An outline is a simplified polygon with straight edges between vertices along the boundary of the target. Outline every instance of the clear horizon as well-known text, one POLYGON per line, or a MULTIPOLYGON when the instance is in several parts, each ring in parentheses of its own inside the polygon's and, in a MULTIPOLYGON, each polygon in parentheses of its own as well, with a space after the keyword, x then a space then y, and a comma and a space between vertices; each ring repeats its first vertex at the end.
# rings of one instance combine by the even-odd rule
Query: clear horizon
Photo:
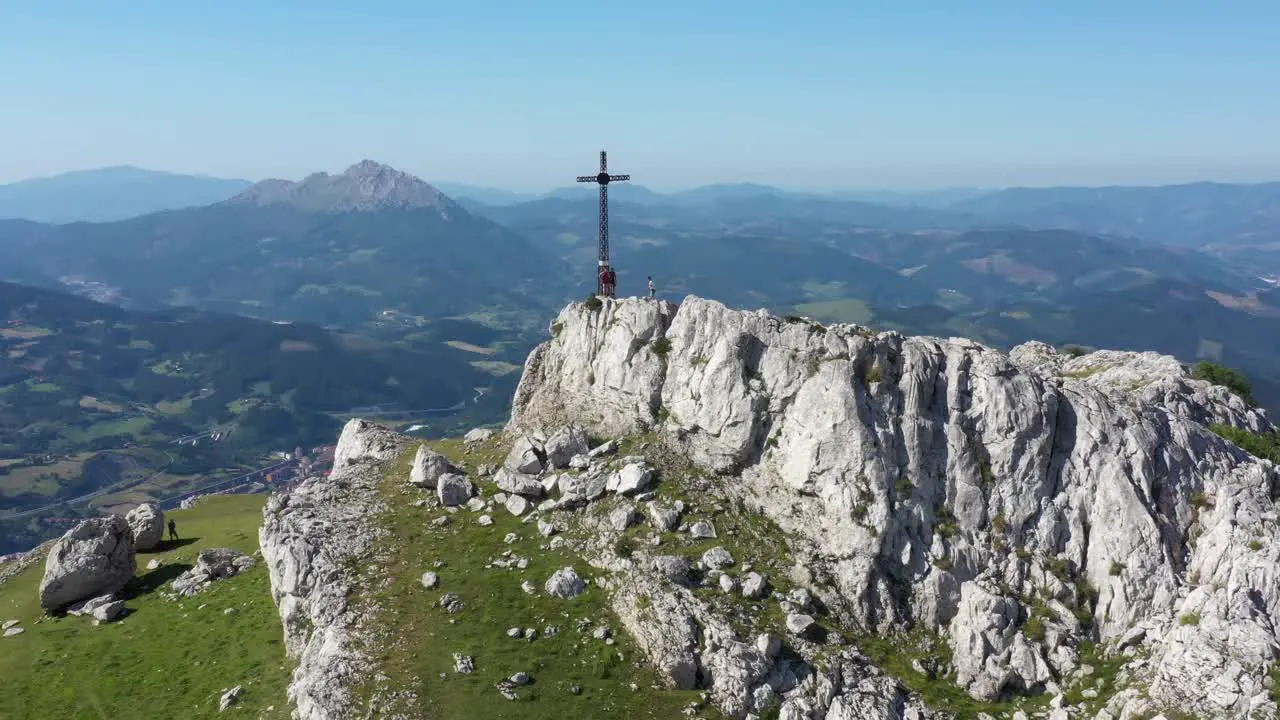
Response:
POLYGON ((297 180, 314 171, 337 172, 367 156, 428 180, 535 193, 561 187, 593 169, 601 145, 610 151, 612 168, 659 192, 722 183, 760 183, 798 191, 915 191, 960 187, 1162 185, 1201 181, 1253 183, 1280 179, 1280 96, 1265 91, 1280 60, 1280 5, 1247 0, 1220 7, 1138 0, 1120 6, 1089 0, 1058 8, 976 0, 953 7, 906 1, 888 7, 824 0, 782 6, 757 0, 689 4, 658 0, 640 7, 571 0, 479 7, 431 7, 381 0, 360 5, 282 0, 267 6, 232 0, 211 7, 142 0, 122 7, 72 0, 55 4, 23 0, 0 8, 0 93, 7 99, 0 135, 0 183, 118 165, 217 177, 297 180))

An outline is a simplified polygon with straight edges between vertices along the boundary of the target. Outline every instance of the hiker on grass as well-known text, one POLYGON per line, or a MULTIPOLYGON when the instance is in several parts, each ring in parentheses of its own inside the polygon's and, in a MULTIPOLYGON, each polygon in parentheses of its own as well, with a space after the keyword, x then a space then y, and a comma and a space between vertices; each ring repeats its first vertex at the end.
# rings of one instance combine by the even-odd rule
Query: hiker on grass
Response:
POLYGON ((648 276, 648 291, 650 299, 654 299, 656 291, 656 286, 652 278, 652 276, 648 276))
POLYGON ((169 539, 174 541, 178 540, 178 536, 176 530, 176 523, 173 519, 169 519, 168 524, 168 535, 169 539))

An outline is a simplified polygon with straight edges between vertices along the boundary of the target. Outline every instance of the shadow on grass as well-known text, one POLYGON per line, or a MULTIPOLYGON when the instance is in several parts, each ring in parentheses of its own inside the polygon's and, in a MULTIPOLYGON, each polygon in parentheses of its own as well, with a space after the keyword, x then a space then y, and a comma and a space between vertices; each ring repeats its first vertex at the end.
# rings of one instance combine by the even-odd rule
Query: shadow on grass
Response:
POLYGON ((152 593, 194 566, 185 562, 176 564, 167 564, 145 574, 133 578, 120 593, 121 599, 130 600, 152 593))
POLYGON ((139 551, 137 555, 146 555, 166 552, 193 544, 199 541, 200 537, 189 537, 175 540, 162 540, 158 546, 146 551, 139 551))

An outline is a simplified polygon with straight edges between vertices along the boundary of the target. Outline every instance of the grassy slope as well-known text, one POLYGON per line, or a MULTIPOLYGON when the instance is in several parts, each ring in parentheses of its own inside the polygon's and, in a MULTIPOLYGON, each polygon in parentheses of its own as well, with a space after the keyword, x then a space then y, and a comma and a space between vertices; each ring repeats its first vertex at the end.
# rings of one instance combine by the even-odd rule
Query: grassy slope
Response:
MULTIPOLYGON (((654 674, 637 667, 638 651, 609 611, 603 590, 591 584, 580 597, 566 601, 545 596, 541 586, 556 569, 570 565, 588 580, 599 574, 568 552, 539 549, 547 541, 538 536, 535 524, 524 524, 501 508, 492 514, 494 525, 485 528, 476 523, 480 513, 461 511, 451 516, 453 522, 443 529, 426 523, 443 512, 413 508, 412 501, 421 492, 405 486, 412 456, 409 452, 389 473, 383 487, 391 510, 383 518, 398 541, 389 570, 392 582, 380 595, 384 615, 374 625, 394 625, 396 641, 380 649, 377 660, 391 678, 393 687, 414 687, 419 694, 420 711, 409 711, 409 716, 445 719, 466 717, 562 720, 572 715, 595 718, 681 718, 681 709, 698 698, 696 692, 661 689, 654 674), (507 701, 494 686, 518 671, 528 672, 535 682, 518 690, 521 700, 507 701), (526 570, 485 567, 508 550, 530 561, 526 570), (452 616, 437 604, 445 592, 458 592, 466 607, 452 616), (477 670, 469 675, 454 673, 452 653, 472 655, 477 670), (514 626, 537 628, 538 638, 532 641, 508 638, 504 631, 514 626), (600 623, 612 627, 617 635, 613 646, 591 637, 591 632, 600 623), (418 579, 426 569, 439 572, 440 586, 426 591, 418 579), (524 579, 538 585, 539 593, 531 597, 520 589, 524 579), (558 626, 560 633, 551 639, 542 635, 546 625, 558 626), (520 539, 508 546, 503 538, 513 531, 520 539), (574 685, 582 687, 581 696, 568 691, 574 685), (435 560, 445 560, 445 567, 433 568, 435 560), (579 631, 579 620, 590 621, 579 631)), ((441 441, 433 445, 470 467, 502 457, 492 448, 467 456, 458 441, 441 441)))
POLYGON ((292 666, 285 657, 279 620, 270 598, 267 570, 261 562, 243 575, 218 583, 201 595, 176 603, 159 597, 157 588, 191 565, 200 548, 227 547, 251 553, 258 549, 257 535, 264 495, 209 497, 193 509, 172 512, 180 535, 195 542, 159 552, 138 554, 139 572, 133 588, 138 594, 126 603, 130 614, 121 621, 96 627, 85 617, 41 618, 36 592, 44 569, 42 561, 0 586, 0 620, 19 619, 26 632, 0 641, 0 673, 5 691, 0 692, 0 718, 201 718, 217 716, 218 699, 225 688, 244 685, 238 716, 287 719, 286 687, 292 666), (150 572, 144 566, 155 557, 164 564, 150 572), (224 614, 225 608, 237 608, 233 615, 224 614))

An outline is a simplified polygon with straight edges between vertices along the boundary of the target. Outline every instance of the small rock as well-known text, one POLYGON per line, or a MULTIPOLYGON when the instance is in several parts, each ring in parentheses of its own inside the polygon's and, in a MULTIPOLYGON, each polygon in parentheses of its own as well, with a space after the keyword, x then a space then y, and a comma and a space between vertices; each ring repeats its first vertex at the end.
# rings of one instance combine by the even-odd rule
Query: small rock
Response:
POLYGON ((477 520, 477 523, 481 526, 487 527, 492 525, 493 521, 492 517, 486 514, 482 514, 477 520))
POLYGON ((488 428, 474 428, 466 433, 463 437, 464 442, 468 444, 475 444, 484 442, 490 439, 496 434, 495 430, 488 428))
POLYGON ((643 462, 627 464, 617 474, 613 490, 617 493, 623 495, 633 495, 647 489, 655 475, 654 470, 643 462))
POLYGON ((555 525, 538 519, 537 524, 537 528, 540 535, 544 537, 548 537, 555 533, 557 529, 555 525))
POLYGON ((572 567, 566 566, 554 573, 545 584, 544 590, 550 595, 564 599, 571 599, 577 597, 585 591, 585 584, 572 567))
POLYGON ((813 617, 808 615, 795 613, 789 613, 786 618, 786 626, 788 631, 793 634, 799 636, 804 634, 810 630, 814 625, 815 621, 813 617))
POLYGON ((517 534, 513 532, 508 532, 504 537, 504 544, 513 544, 517 542, 519 538, 517 534))
POLYGON ((524 631, 519 627, 510 627, 506 632, 507 637, 514 639, 522 637, 524 631))
POLYGON ((14 620, 9 620, 0 625, 0 629, 6 630, 19 624, 21 620, 13 619, 14 620))
POLYGON ((733 565, 735 561, 731 554, 722 547, 715 547, 705 552, 701 559, 704 566, 710 569, 714 569, 719 570, 733 565))
POLYGON ((722 591, 726 593, 731 593, 736 591, 738 586, 736 580, 731 576, 727 574, 722 574, 719 578, 719 585, 722 591))
POLYGON ((765 596, 767 581, 765 577, 755 572, 750 572, 742 579, 742 593, 745 598, 752 599, 759 599, 765 596))
POLYGON ((567 542, 563 536, 559 536, 557 535, 551 539, 548 547, 552 550, 558 550, 565 546, 567 542))
POLYGON ((781 650, 781 639, 774 635, 765 633, 756 636, 755 647, 759 652, 767 657, 772 658, 777 656, 781 650))
POLYGON ((444 527, 450 525, 452 521, 450 517, 446 515, 447 516, 441 516, 433 520, 432 524, 439 527, 444 527))
POLYGON ((699 520, 692 525, 689 529, 690 536, 696 539, 705 539, 716 538, 717 534, 715 528, 709 521, 703 520, 699 520))
POLYGON ((237 612, 236 608, 232 607, 227 607, 229 608, 224 609, 224 615, 232 615, 237 612))
POLYGON ((803 611, 809 609, 812 601, 812 595, 806 588, 794 588, 787 594, 787 600, 799 610, 803 611))
POLYGON ((537 587, 531 582, 527 580, 521 583, 521 589, 526 593, 532 595, 537 593, 537 587))
POLYGON ((438 584, 438 574, 431 571, 427 571, 422 574, 420 581, 424 588, 429 589, 435 588, 438 584))
POLYGON ((436 484, 437 497, 441 504, 447 507, 456 507, 467 503, 473 493, 474 488, 469 480, 460 474, 448 473, 438 477, 436 484))
POLYGON ((612 636, 612 630, 607 626, 597 626, 592 633, 592 637, 597 640, 606 640, 612 636))
POLYGON ((530 641, 535 640, 537 636, 537 630, 534 628, 526 628, 524 631, 524 638, 530 641))
POLYGON ((582 694, 583 690, 581 686, 575 685, 570 687, 569 692, 574 695, 577 696, 582 694))
POLYGON ((466 508, 471 512, 476 513, 484 511, 487 506, 485 501, 479 497, 471 497, 466 503, 466 508))
POLYGON ((454 653, 453 658, 455 665, 455 672, 465 674, 469 674, 475 671, 473 657, 454 653))
POLYGON ((625 531, 632 523, 635 514, 633 508, 629 506, 624 506, 616 509, 610 513, 609 520, 611 526, 616 530, 620 532, 625 531))
POLYGON ((152 559, 146 564, 146 569, 150 570, 154 570, 160 567, 161 563, 159 559, 152 559))
POLYGON ((457 593, 449 592, 442 596, 439 601, 440 606, 450 613, 455 613, 463 610, 463 603, 457 593))
POLYGON ((509 678, 511 683, 517 686, 521 686, 526 685, 530 682, 530 678, 528 674, 524 672, 517 672, 509 678))
POLYGON ((25 629, 21 627, 9 627, 3 631, 3 637, 10 637, 18 635, 24 633, 25 629))
POLYGON ((237 686, 223 693, 220 699, 219 704, 219 712, 225 711, 229 707, 237 702, 242 692, 242 686, 237 686))

